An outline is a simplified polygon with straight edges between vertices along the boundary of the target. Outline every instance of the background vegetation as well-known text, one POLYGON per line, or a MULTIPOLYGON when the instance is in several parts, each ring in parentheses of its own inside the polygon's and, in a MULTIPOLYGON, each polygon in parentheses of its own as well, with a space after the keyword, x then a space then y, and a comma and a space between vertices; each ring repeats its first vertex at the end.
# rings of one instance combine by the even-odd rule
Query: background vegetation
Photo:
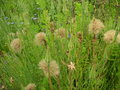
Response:
POLYGON ((104 33, 109 30, 113 29, 120 33, 120 0, 0 0, 0 90, 24 90, 26 86, 30 83, 34 83, 36 86, 36 90, 50 90, 50 85, 48 77, 45 76, 42 70, 40 70, 38 65, 41 60, 45 59, 49 62, 54 60, 58 63, 60 71, 59 78, 59 83, 57 83, 58 79, 55 77, 51 77, 52 87, 53 85, 53 90, 120 90, 120 44, 114 42, 110 44, 106 44, 103 40, 104 33), (97 40, 93 43, 92 35, 89 35, 88 30, 88 26, 93 17, 100 19, 104 23, 105 27, 103 31, 97 36, 97 40), (16 53, 11 50, 10 46, 10 42, 16 38, 20 38, 22 41, 23 48, 21 53, 16 53), (36 46, 34 40, 35 35, 39 32, 43 32, 46 33, 46 45, 36 46), (55 30, 59 28, 65 28, 66 32, 65 38, 56 38, 51 30, 55 30), (68 64, 72 61, 75 65, 75 70, 69 70, 65 63, 68 64), (82 36, 82 42, 83 43, 79 42, 78 32, 81 32, 82 36))

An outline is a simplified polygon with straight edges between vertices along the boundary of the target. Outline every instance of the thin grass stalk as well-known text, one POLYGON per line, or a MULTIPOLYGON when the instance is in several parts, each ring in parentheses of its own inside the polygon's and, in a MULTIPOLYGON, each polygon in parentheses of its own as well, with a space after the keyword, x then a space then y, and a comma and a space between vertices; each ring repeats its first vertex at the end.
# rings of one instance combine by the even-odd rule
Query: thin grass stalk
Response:
POLYGON ((56 76, 58 87, 59 90, 61 90, 60 81, 60 80, 59 76, 56 76))

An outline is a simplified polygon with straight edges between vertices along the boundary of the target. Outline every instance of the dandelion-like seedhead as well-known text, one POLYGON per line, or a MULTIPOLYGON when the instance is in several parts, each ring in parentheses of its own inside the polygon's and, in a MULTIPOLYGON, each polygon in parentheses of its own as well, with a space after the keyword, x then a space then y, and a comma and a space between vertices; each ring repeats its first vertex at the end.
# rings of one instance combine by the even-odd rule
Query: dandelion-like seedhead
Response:
POLYGON ((49 66, 50 75, 53 76, 58 76, 60 72, 59 67, 56 61, 54 60, 50 62, 50 68, 49 66))
POLYGON ((47 76, 48 78, 48 63, 44 60, 43 60, 39 62, 39 69, 42 69, 46 77, 47 76))
POLYGON ((12 41, 10 45, 11 49, 16 53, 20 53, 22 49, 22 47, 21 40, 18 38, 17 38, 13 40, 12 41))
POLYGON ((120 33, 118 33, 116 40, 117 43, 120 43, 120 33))
POLYGON ((43 70, 43 71, 46 77, 47 76, 48 78, 48 75, 53 76, 58 76, 59 74, 60 73, 58 64, 57 64, 55 60, 54 62, 54 60, 49 63, 44 60, 43 60, 39 62, 39 69, 43 70), (48 64, 49 64, 49 65, 48 66, 48 64))
POLYGON ((36 86, 35 84, 32 83, 28 84, 25 88, 25 90, 35 90, 36 86))
POLYGON ((38 45, 43 45, 45 42, 46 34, 43 32, 41 32, 35 35, 35 43, 38 45))
POLYGON ((95 18, 90 22, 89 27, 89 31, 88 29, 89 33, 92 33, 96 35, 96 34, 100 33, 103 28, 105 27, 103 23, 98 19, 95 19, 95 18))
POLYGON ((104 35, 104 36, 103 40, 107 43, 112 43, 114 41, 116 32, 115 30, 111 30, 107 31, 104 35))
POLYGON ((60 28, 55 31, 55 36, 62 38, 64 38, 66 35, 66 30, 64 28, 60 28))

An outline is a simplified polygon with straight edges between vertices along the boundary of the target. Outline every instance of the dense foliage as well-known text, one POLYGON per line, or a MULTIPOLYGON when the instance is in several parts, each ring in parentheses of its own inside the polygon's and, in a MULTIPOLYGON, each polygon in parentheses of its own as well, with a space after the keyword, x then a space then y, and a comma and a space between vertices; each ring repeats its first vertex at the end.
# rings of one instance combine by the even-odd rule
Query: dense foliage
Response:
POLYGON ((0 0, 0 90, 120 90, 120 0, 0 0))

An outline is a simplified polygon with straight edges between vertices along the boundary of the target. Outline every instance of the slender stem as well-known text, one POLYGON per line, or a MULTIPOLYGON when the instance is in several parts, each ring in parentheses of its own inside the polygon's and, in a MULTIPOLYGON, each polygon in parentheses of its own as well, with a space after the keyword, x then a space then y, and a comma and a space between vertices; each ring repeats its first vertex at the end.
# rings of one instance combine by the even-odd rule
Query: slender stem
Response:
POLYGON ((72 71, 70 71, 69 74, 69 76, 70 88, 69 90, 72 90, 72 71))
POLYGON ((52 90, 54 90, 53 87, 50 75, 48 76, 50 88, 52 90))
POLYGON ((60 81, 59 76, 56 76, 58 86, 59 90, 61 90, 60 83, 60 81))

